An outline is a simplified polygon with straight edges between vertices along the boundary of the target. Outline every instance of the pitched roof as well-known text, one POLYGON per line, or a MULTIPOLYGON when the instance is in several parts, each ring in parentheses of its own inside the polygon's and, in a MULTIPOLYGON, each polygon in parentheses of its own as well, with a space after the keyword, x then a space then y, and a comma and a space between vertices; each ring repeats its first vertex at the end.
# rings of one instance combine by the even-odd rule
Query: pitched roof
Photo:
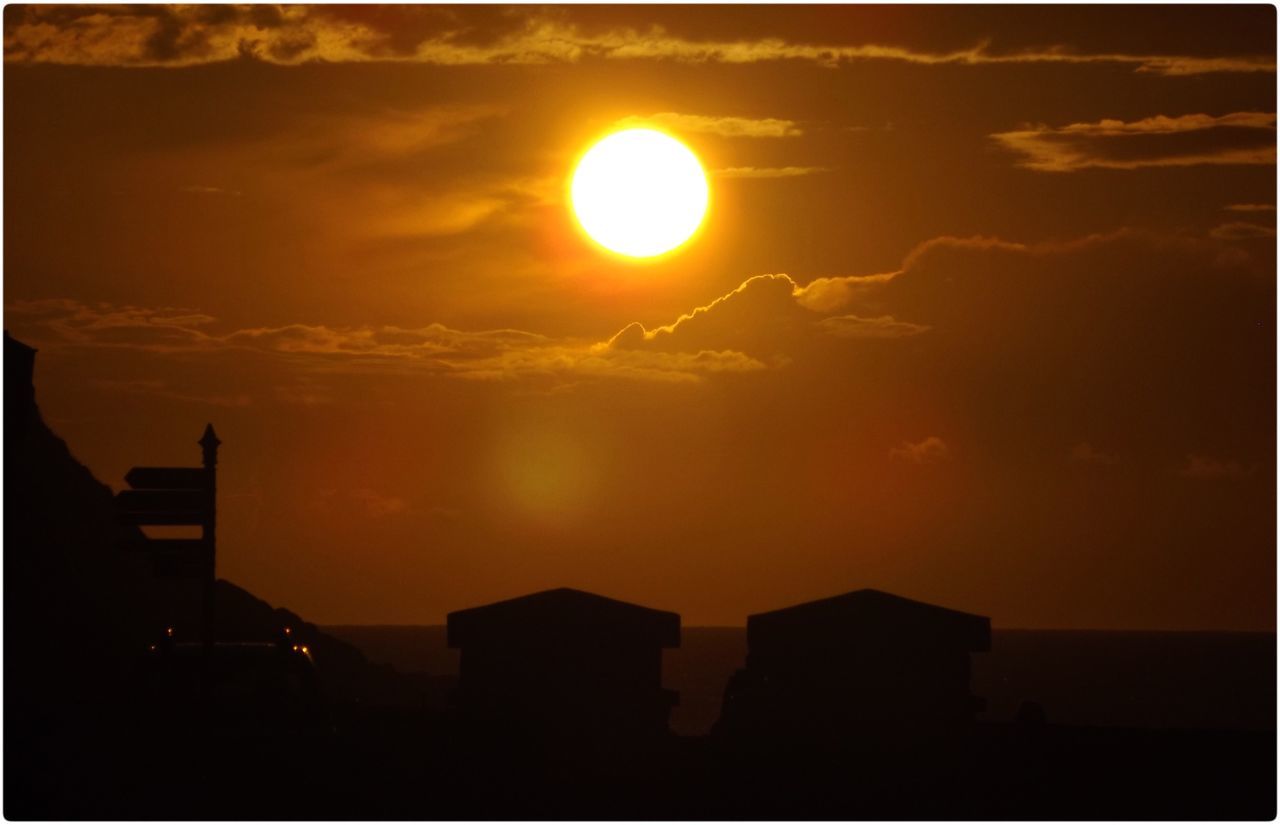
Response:
POLYGON ((449 647, 460 647, 486 641, 504 642, 519 639, 534 639, 551 642, 574 641, 590 638, 612 643, 627 642, 665 647, 678 647, 680 642, 680 616, 676 613, 652 609, 569 588, 558 588, 450 613, 447 617, 447 634, 449 647))
POLYGON ((977 652, 990 650, 990 618, 923 603, 873 589, 864 589, 748 617, 748 646, 754 652, 776 647, 813 646, 832 646, 871 642, 909 645, 950 646, 977 652))

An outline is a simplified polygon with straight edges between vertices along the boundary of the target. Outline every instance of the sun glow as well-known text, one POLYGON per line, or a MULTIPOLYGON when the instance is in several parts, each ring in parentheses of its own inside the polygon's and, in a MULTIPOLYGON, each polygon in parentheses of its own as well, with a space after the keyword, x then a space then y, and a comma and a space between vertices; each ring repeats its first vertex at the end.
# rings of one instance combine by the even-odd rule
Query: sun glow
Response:
POLYGON ((694 153, 679 140, 655 129, 635 128, 616 132, 595 143, 579 161, 571 182, 570 195, 575 216, 588 236, 606 249, 631 258, 649 258, 667 253, 689 240, 701 225, 708 206, 709 190, 706 174, 694 153))

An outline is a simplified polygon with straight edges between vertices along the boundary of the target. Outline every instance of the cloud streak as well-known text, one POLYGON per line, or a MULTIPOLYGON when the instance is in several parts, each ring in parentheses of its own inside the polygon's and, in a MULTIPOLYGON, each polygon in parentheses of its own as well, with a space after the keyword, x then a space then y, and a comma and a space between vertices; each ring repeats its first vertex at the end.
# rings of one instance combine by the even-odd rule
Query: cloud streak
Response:
POLYGON ((1221 240, 1242 240, 1264 238, 1272 238, 1276 236, 1275 226, 1268 226, 1247 222, 1230 222, 1216 226, 1210 230, 1209 235, 1214 238, 1221 240))
MULTIPOLYGON (((785 366, 792 351, 819 341, 895 339, 924 334, 929 326, 899 320, 887 314, 844 314, 827 316, 805 305, 804 289, 785 274, 750 277, 734 290, 653 330, 633 322, 605 341, 559 339, 516 329, 464 331, 436 323, 414 328, 391 326, 334 326, 299 323, 218 331, 218 320, 210 315, 181 308, 82 303, 67 299, 16 301, 6 307, 10 325, 41 346, 76 346, 132 350, 159 355, 240 351, 288 358, 328 370, 405 371, 476 380, 611 378, 669 382, 699 381, 713 375, 743 374, 785 366)), ((322 404, 326 399, 303 387, 280 389, 277 401, 322 404)))
POLYGON ((1062 46, 996 53, 985 42, 954 51, 930 52, 895 45, 810 43, 771 38, 734 40, 690 39, 657 26, 642 30, 621 27, 590 32, 565 20, 564 16, 538 12, 521 14, 517 23, 480 37, 450 10, 405 8, 387 12, 304 6, 136 7, 26 7, 6 18, 5 51, 9 62, 123 66, 183 66, 249 58, 286 65, 314 62, 415 62, 442 65, 516 64, 531 65, 601 59, 743 64, 777 61, 801 61, 829 67, 867 61, 890 61, 923 65, 1114 64, 1157 75, 1178 76, 1225 72, 1275 72, 1272 55, 1231 55, 1211 56, 1077 52, 1062 46))
POLYGON ((1276 114, 1260 112, 1236 112, 1220 116, 1190 114, 1174 117, 1160 115, 1129 122, 1112 119, 1054 127, 1042 124, 1030 125, 1018 130, 993 134, 991 138, 1004 148, 1020 156, 1018 166, 1044 172, 1070 172, 1091 168, 1126 170, 1150 167, 1180 167, 1204 165, 1274 165, 1276 158, 1276 114))
POLYGON ((1177 470, 1177 474, 1185 478, 1204 480, 1214 480, 1237 479, 1252 474, 1252 469, 1246 469, 1239 461, 1221 459, 1216 457, 1198 454, 1192 454, 1187 456, 1185 463, 1177 470))
POLYGON ((732 167, 714 170, 712 174, 716 177, 730 179, 773 179, 806 176, 831 171, 828 167, 792 166, 784 167, 732 167))
MULTIPOLYGON (((245 351, 286 358, 327 370, 413 372, 474 380, 559 379, 587 377, 672 382, 694 382, 714 374, 751 372, 767 368, 764 363, 734 350, 704 350, 653 352, 617 349, 604 342, 556 340, 534 333, 510 329, 463 331, 435 323, 420 328, 384 327, 341 327, 301 324, 241 329, 223 333, 213 332, 217 318, 180 309, 86 304, 66 299, 13 302, 7 308, 8 321, 24 337, 42 346, 74 346, 130 350, 159 355, 245 351)), ((277 400, 295 403, 324 403, 329 399, 312 391, 295 387, 280 389, 277 400)), ((135 382, 114 389, 176 396, 161 384, 135 382)))
POLYGON ((242 401, 240 378, 204 397, 189 391, 186 378, 159 382, 166 364, 148 361, 98 389, 232 407, 247 403, 322 406, 352 399, 332 387, 349 378, 409 377, 507 387, 502 393, 578 391, 603 382, 635 382, 633 388, 712 383, 746 399, 774 393, 855 392, 874 420, 903 401, 914 411, 908 416, 889 415, 871 447, 881 458, 914 467, 952 461, 958 444, 969 465, 1031 455, 1061 468, 1147 467, 1167 478, 1224 479, 1256 477, 1255 467, 1222 456, 1252 455, 1237 434, 1268 426, 1266 392, 1253 367, 1274 366, 1273 273, 1219 238, 1122 231, 1064 242, 1021 244, 994 238, 936 238, 915 248, 894 273, 821 278, 802 285, 786 274, 760 275, 662 325, 629 324, 605 340, 556 338, 514 329, 460 330, 436 323, 418 327, 293 324, 227 329, 216 317, 184 307, 139 307, 63 300, 17 301, 7 306, 7 324, 15 335, 40 347, 82 347, 141 353, 189 366, 200 363, 222 375, 223 353, 249 372, 266 367, 268 382, 242 401), (1178 408, 1177 427, 1151 430, 1144 424, 1178 408))
POLYGON ((890 457, 908 463, 918 465, 936 464, 949 460, 951 453, 950 448, 942 438, 935 436, 929 436, 918 442, 905 442, 889 451, 890 457))
POLYGON ((804 130, 794 121, 774 118, 751 118, 727 116, 712 116, 664 112, 646 116, 630 116, 618 122, 619 127, 651 125, 688 133, 708 134, 732 138, 777 138, 796 137, 804 134, 804 130))

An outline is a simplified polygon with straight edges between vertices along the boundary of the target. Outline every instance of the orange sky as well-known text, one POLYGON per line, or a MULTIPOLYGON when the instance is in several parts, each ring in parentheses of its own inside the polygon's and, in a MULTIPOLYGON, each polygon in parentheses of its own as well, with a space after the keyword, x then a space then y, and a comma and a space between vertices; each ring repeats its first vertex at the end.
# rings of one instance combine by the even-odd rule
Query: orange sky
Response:
POLYGON ((5 7, 4 245, 5 327, 38 348, 38 397, 47 420, 98 477, 118 488, 132 464, 195 463, 205 421, 221 434, 219 572, 263 597, 324 623, 441 623, 447 611, 543 588, 568 585, 681 613, 686 624, 741 624, 748 613, 868 586, 991 616, 998 627, 1275 628, 1275 10, 1271 7, 291 7, 5 7), (631 118, 658 123, 694 148, 711 174, 712 206, 703 233, 677 255, 643 266, 605 255, 582 239, 563 200, 568 167, 592 139, 631 118))

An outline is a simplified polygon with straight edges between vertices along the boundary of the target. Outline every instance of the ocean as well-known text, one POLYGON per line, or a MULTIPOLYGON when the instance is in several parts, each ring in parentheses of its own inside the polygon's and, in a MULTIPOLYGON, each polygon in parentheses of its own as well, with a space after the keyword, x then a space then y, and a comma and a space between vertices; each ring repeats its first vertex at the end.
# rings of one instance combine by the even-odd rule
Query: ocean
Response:
MULTIPOLYGON (((1167 728, 1274 729, 1276 724, 1276 635, 1271 633, 994 630, 991 653, 973 655, 972 692, 988 702, 981 719, 996 721, 1010 720, 1024 701, 1038 702, 1054 724, 1167 728)), ((684 736, 705 734, 718 716, 723 689, 733 671, 742 665, 746 651, 745 628, 691 627, 682 629, 682 647, 664 652, 664 685, 680 692, 680 703, 672 712, 671 727, 684 736)), ((399 671, 444 676, 457 675, 458 653, 446 646, 443 626, 328 626, 323 630, 360 648, 374 662, 390 664, 399 671)))

